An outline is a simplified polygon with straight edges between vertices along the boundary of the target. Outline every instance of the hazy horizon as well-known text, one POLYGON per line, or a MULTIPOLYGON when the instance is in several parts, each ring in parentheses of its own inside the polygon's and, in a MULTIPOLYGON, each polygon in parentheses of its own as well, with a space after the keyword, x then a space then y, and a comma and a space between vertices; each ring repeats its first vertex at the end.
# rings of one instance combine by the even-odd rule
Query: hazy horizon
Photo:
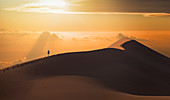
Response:
POLYGON ((168 57, 170 57, 170 48, 168 43, 170 42, 168 38, 170 35, 170 31, 129 31, 109 32, 49 32, 17 32, 1 31, 0 36, 1 40, 0 44, 1 46, 0 55, 1 55, 0 59, 0 63, 1 67, 5 67, 35 59, 36 59, 47 56, 47 50, 51 50, 51 55, 53 55, 61 53, 71 52, 86 51, 98 49, 106 48, 113 43, 120 39, 120 38, 127 37, 134 39, 155 50, 160 53, 168 57))

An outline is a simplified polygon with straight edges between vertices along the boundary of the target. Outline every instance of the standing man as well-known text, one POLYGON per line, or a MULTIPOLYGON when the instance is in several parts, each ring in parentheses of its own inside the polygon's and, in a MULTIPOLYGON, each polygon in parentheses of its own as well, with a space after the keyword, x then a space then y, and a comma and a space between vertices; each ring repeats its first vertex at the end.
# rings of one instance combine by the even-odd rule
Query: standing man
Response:
POLYGON ((50 50, 47 51, 48 57, 50 54, 50 50))

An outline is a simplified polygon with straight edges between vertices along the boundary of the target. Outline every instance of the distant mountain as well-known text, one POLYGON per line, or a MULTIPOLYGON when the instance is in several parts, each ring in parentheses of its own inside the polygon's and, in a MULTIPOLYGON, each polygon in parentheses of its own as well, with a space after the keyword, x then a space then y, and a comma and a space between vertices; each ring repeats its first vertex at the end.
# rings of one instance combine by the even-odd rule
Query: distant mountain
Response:
POLYGON ((11 67, 12 68, 7 68, 1 71, 0 76, 0 97, 11 96, 18 93, 19 94, 23 92, 29 91, 29 88, 31 88, 32 80, 36 80, 44 78, 48 78, 58 76, 66 76, 70 75, 79 76, 83 76, 93 78, 97 80, 102 84, 107 87, 113 90, 125 93, 137 95, 158 96, 170 96, 170 59, 165 56, 134 40, 123 41, 125 42, 117 42, 120 44, 115 46, 121 46, 124 50, 118 48, 114 48, 114 45, 104 49, 97 50, 85 52, 66 53, 40 59, 11 67))

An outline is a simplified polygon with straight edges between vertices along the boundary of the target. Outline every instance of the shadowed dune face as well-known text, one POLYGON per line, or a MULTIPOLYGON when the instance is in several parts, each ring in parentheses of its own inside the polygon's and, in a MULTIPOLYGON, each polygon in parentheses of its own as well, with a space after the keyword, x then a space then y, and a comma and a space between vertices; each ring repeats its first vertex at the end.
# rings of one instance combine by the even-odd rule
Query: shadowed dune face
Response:
POLYGON ((122 93, 111 90, 107 88, 102 85, 96 80, 92 78, 85 77, 79 76, 59 76, 55 77, 45 78, 34 80, 33 79, 30 83, 29 81, 30 86, 25 86, 30 88, 29 89, 24 87, 22 87, 26 89, 22 92, 18 92, 20 91, 25 89, 20 89, 21 90, 16 89, 14 93, 15 93, 15 95, 11 95, 5 98, 1 98, 1 100, 170 100, 170 97, 165 97, 155 96, 157 97, 149 96, 136 96, 122 93))
MULTIPOLYGON (((5 70, 6 72, 1 71, 0 80, 1 81, 0 86, 0 98, 13 97, 18 94, 22 93, 25 94, 29 91, 34 94, 33 89, 35 91, 42 90, 37 87, 38 83, 44 82, 52 87, 57 89, 58 85, 50 85, 54 83, 59 84, 61 80, 58 79, 53 77, 71 75, 78 76, 89 77, 95 80, 99 83, 101 88, 103 86, 109 88, 105 91, 112 91, 113 90, 126 93, 138 95, 155 95, 159 96, 164 95, 170 95, 169 90, 170 92, 170 85, 169 87, 170 81, 170 59, 156 52, 141 44, 136 41, 132 40, 122 45, 125 50, 121 50, 112 48, 108 48, 100 50, 85 52, 74 53, 62 54, 45 58, 18 66, 14 66, 12 71, 12 67, 9 71, 5 70)), ((44 87, 43 93, 37 94, 32 97, 41 97, 40 95, 48 93, 44 87)), ((111 98, 108 95, 103 97, 109 99, 111 98)), ((69 83, 69 81, 61 83, 62 84, 69 83)), ((92 94, 87 94, 87 97, 91 95, 92 94)), ((118 94, 115 91, 112 95, 112 97, 114 93, 118 94)), ((90 84, 88 80, 86 82, 90 84)), ((31 98, 33 94, 30 94, 31 98)), ((87 98, 82 100, 88 100, 87 98)), ((51 90, 46 89, 50 92, 51 90)), ((128 100, 133 100, 132 98, 128 100)), ((84 93, 81 95, 85 95, 84 93)), ((50 97, 50 93, 48 96, 50 97)))

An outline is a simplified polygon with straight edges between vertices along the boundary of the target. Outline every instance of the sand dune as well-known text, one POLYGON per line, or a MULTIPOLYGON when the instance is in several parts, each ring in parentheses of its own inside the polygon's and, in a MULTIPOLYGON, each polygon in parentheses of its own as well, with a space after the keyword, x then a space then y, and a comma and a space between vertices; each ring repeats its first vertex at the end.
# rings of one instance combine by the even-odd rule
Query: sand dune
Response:
POLYGON ((129 38, 123 38, 118 41, 109 46, 108 48, 113 48, 123 50, 124 50, 126 49, 122 47, 122 43, 123 44, 127 42, 133 40, 129 38))
MULTIPOLYGON (((27 89, 27 91, 23 91, 12 96, 11 95, 7 97, 2 99, 3 100, 170 100, 170 97, 162 96, 138 96, 127 94, 122 93, 114 91, 100 84, 99 83, 97 80, 91 78, 79 76, 61 76, 57 77, 45 78, 42 79, 34 80, 33 81, 28 83, 31 85, 30 89, 27 89)), ((18 90, 14 91, 17 92, 18 92, 18 90)))
POLYGON ((105 100, 166 100, 170 100, 170 91, 170 59, 143 45, 135 40, 131 40, 126 42, 121 45, 124 50, 122 50, 115 48, 106 48, 104 49, 86 52, 69 53, 56 55, 50 57, 44 58, 37 60, 18 65, 2 70, 0 74, 0 100, 48 100, 46 99, 54 100, 105 100))

